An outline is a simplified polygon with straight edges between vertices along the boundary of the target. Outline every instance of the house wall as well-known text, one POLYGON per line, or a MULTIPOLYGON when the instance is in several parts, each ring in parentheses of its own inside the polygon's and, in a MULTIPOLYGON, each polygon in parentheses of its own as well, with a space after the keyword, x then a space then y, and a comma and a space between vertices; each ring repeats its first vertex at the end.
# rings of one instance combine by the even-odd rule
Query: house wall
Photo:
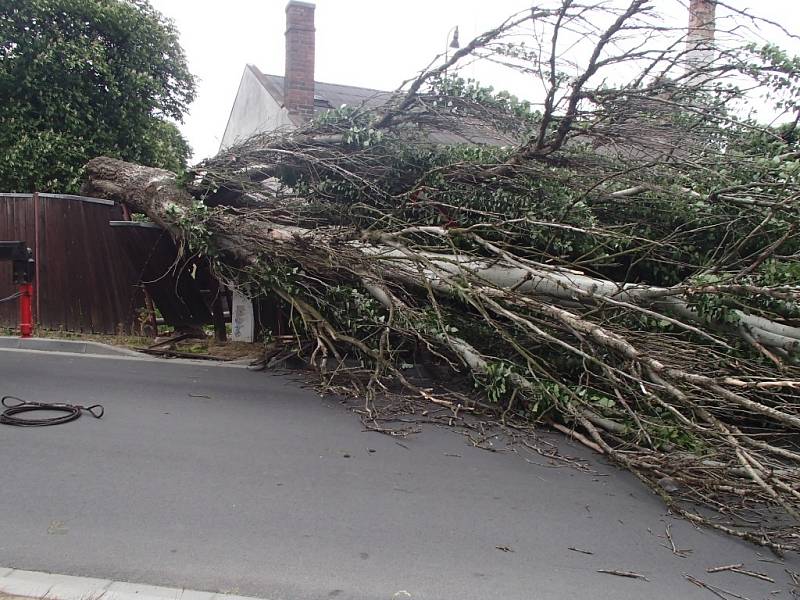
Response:
POLYGON ((250 69, 245 68, 240 84, 222 140, 220 149, 222 150, 247 139, 253 135, 286 127, 293 127, 288 114, 265 89, 250 69))

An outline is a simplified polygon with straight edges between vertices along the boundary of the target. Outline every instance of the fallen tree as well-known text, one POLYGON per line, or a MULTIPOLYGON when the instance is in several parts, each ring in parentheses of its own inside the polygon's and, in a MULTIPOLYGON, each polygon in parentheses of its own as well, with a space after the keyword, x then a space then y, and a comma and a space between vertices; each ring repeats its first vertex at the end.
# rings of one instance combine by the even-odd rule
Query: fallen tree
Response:
POLYGON ((120 200, 165 228, 190 252, 209 256, 220 279, 252 297, 272 295, 284 302, 310 364, 327 376, 354 372, 341 366, 355 357, 370 375, 354 389, 368 398, 398 383, 409 394, 436 400, 446 392, 407 376, 407 366, 423 354, 469 384, 448 401, 495 406, 515 419, 550 423, 632 471, 686 518, 778 550, 800 549, 800 181, 800 152, 793 125, 774 130, 737 116, 736 105, 756 89, 774 89, 785 106, 797 112, 799 63, 772 47, 724 45, 715 58, 687 64, 681 35, 662 25, 646 0, 634 0, 620 10, 592 9, 569 2, 516 15, 407 84, 384 107, 334 110, 299 130, 258 135, 197 166, 188 178, 107 158, 92 159, 84 192, 120 200), (495 60, 541 78, 544 98, 540 109, 451 75, 458 62, 476 56, 495 60), (587 44, 586 60, 573 76, 558 48, 587 44), (538 41, 533 52, 511 39, 531 23, 538 41), (632 78, 610 87, 605 71, 618 72, 623 64, 632 78))

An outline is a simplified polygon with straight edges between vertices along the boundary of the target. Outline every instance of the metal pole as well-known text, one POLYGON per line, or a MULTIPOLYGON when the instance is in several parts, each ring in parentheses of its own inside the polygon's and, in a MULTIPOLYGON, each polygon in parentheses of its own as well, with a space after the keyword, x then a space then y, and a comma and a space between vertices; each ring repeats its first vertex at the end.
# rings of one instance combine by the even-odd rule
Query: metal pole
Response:
POLYGON ((40 266, 41 262, 40 243, 40 198, 38 192, 34 192, 33 196, 34 206, 34 250, 35 270, 34 280, 36 292, 36 308, 34 318, 31 322, 39 322, 41 325, 41 317, 39 292, 40 288, 40 266))
MULTIPOLYGON (((458 24, 449 30, 446 37, 445 58, 445 65, 449 58, 449 47, 459 48, 458 35, 458 24), (455 34, 454 35, 451 42, 451 34, 455 34)), ((447 77, 447 71, 445 68, 444 74, 445 80, 447 77)))

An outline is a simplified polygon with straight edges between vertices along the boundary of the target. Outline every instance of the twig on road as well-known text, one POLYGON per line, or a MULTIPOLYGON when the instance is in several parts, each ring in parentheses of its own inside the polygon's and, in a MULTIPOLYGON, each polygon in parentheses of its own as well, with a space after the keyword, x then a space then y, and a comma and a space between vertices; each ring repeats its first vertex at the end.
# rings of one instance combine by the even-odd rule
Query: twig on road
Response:
POLYGON ((742 568, 744 563, 739 563, 735 564, 721 566, 707 569, 706 573, 716 573, 726 571, 734 572, 745 575, 765 581, 773 583, 776 581, 765 574, 747 570, 742 568))
POLYGON ((650 581, 647 577, 642 574, 634 572, 628 571, 614 570, 598 569, 597 572, 621 577, 637 579, 641 579, 645 581, 650 581))
POLYGON ((670 524, 665 524, 665 535, 667 540, 668 540, 673 554, 680 557, 685 558, 693 551, 690 549, 678 549, 673 540, 671 533, 671 528, 670 524))
POLYGON ((684 577, 689 581, 694 584, 713 593, 716 596, 725 600, 729 600, 728 596, 742 600, 751 600, 748 598, 735 593, 704 582, 688 574, 684 573, 684 577))
POLYGON ((706 569, 706 573, 716 573, 730 570, 743 567, 743 563, 735 563, 737 564, 732 564, 715 567, 706 569))

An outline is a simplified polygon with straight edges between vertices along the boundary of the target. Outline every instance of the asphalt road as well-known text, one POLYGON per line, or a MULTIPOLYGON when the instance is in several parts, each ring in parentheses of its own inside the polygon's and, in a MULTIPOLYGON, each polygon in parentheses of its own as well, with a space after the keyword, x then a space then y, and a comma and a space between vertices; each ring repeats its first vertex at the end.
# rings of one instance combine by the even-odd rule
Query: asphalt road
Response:
MULTIPOLYGON (((0 427, 0 566, 249 595, 278 600, 369 599, 413 598, 422 600, 714 598, 713 594, 686 581, 684 573, 751 599, 792 599, 786 568, 800 572, 797 556, 780 565, 770 553, 668 517, 659 501, 627 474, 596 462, 600 476, 548 465, 544 458, 476 450, 455 432, 432 427, 398 445, 388 436, 364 432, 356 416, 334 400, 320 398, 290 378, 217 366, 0 350, 0 393, 38 400, 105 404, 106 416, 48 428, 0 427), (706 568, 740 561, 752 570, 772 574, 775 584, 734 573, 706 574, 706 568), (674 555, 662 535, 668 522, 676 545, 689 551, 687 558, 674 555), (599 568, 645 574, 648 581, 598 573, 599 568)), ((582 449, 563 444, 565 452, 584 456, 582 449)))

